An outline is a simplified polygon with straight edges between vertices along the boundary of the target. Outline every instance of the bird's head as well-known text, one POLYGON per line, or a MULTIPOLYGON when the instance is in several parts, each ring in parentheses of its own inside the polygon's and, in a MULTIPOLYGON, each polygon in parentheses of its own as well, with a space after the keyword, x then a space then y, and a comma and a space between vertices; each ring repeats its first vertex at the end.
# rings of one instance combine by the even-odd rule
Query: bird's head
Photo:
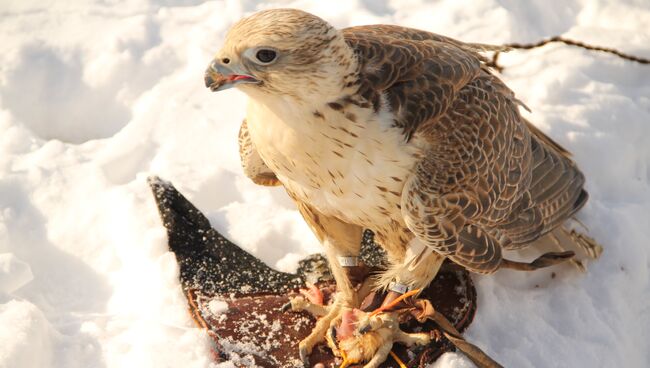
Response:
POLYGON ((341 33, 325 21, 311 14, 293 9, 273 9, 259 12, 241 20, 228 32, 224 45, 209 65, 205 73, 205 85, 213 91, 220 91, 235 86, 253 98, 263 98, 271 96, 290 96, 300 100, 306 100, 312 98, 327 98, 340 96, 343 85, 342 80, 354 70, 356 63, 352 49, 347 45, 341 33))

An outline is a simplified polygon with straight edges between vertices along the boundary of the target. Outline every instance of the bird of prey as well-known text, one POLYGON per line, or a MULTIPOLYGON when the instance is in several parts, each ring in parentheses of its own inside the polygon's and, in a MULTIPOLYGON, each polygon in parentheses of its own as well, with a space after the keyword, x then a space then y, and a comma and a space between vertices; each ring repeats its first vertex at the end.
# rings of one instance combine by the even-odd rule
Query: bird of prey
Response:
MULTIPOLYGON (((292 8, 260 11, 236 23, 226 36, 225 43, 205 72, 205 85, 215 92, 235 86, 249 97, 247 114, 239 133, 240 155, 245 174, 257 184, 283 186, 325 249, 339 291, 310 334, 299 346, 302 359, 323 339, 349 362, 366 362, 365 367, 376 367, 387 358, 393 343, 424 344, 430 340, 428 334, 407 334, 399 330, 393 313, 368 314, 357 309, 370 288, 387 290, 385 304, 410 290, 425 288, 433 279, 445 257, 471 271, 488 275, 502 268, 532 269, 557 263, 573 255, 573 251, 548 253, 529 264, 503 259, 504 251, 525 247, 570 219, 587 201, 584 176, 566 151, 519 115, 520 100, 489 68, 480 52, 501 50, 494 46, 466 43, 432 33, 393 25, 374 25, 337 29, 318 17, 292 8), (358 257, 363 229, 373 230, 376 242, 387 252, 389 269, 357 286, 350 271, 360 266, 358 257)), ((305 308, 306 300, 295 299, 294 308, 305 308)))

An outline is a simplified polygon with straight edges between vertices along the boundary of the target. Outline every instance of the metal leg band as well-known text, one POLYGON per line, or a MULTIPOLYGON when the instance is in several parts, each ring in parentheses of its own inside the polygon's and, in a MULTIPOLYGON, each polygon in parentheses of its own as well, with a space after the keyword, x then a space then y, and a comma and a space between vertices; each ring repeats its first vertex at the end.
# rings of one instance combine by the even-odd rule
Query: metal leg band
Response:
POLYGON ((359 258, 360 257, 354 256, 339 256, 338 259, 339 265, 342 267, 356 267, 360 265, 359 258))
POLYGON ((402 294, 403 294, 409 291, 409 289, 408 285, 393 281, 389 284, 388 289, 397 293, 402 294))

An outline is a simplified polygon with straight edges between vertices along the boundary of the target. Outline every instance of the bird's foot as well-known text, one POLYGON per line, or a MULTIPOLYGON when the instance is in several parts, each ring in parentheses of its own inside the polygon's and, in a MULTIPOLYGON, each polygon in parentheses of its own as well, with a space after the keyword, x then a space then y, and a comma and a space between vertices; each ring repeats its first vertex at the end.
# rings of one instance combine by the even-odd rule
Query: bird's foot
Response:
POLYGON ((401 312, 397 310, 402 300, 418 293, 415 291, 394 299, 390 299, 379 308, 369 313, 356 309, 352 311, 353 315, 349 320, 356 326, 352 333, 347 334, 339 333, 338 340, 338 348, 344 360, 341 366, 343 368, 351 364, 365 363, 364 368, 377 368, 388 358, 389 353, 402 367, 406 366, 391 351, 394 343, 400 343, 410 347, 414 345, 427 345, 432 340, 430 333, 407 333, 400 329, 400 318, 401 312))
POLYGON ((299 343, 299 353, 305 367, 310 367, 309 362, 309 357, 315 345, 321 342, 325 341, 332 350, 335 356, 341 356, 336 341, 338 333, 352 333, 339 326, 351 326, 350 318, 353 305, 343 299, 350 299, 345 297, 340 293, 335 294, 333 301, 328 305, 323 305, 323 297, 317 287, 310 285, 308 290, 301 290, 302 295, 292 298, 283 309, 297 311, 305 311, 317 318, 316 324, 310 334, 299 343))
MULTIPOLYGON (((349 336, 344 336, 340 337, 338 348, 344 358, 341 368, 354 364, 365 363, 364 368, 375 368, 380 366, 388 357, 392 350, 394 343, 400 343, 410 347, 414 345, 427 345, 431 341, 431 337, 429 333, 408 333, 401 330, 399 326, 399 316, 398 312, 387 312, 376 315, 356 310, 354 312, 357 319, 357 329, 349 336)), ((397 356, 393 355, 400 365, 404 366, 397 356)))

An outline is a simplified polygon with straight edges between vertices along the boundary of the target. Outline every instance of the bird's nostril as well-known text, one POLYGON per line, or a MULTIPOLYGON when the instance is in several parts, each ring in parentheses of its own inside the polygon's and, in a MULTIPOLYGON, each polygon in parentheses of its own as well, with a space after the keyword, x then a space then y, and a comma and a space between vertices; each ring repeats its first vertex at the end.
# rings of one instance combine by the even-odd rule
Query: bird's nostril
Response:
POLYGON ((223 58, 222 61, 224 64, 229 64, 230 60, 229 58, 223 58))

